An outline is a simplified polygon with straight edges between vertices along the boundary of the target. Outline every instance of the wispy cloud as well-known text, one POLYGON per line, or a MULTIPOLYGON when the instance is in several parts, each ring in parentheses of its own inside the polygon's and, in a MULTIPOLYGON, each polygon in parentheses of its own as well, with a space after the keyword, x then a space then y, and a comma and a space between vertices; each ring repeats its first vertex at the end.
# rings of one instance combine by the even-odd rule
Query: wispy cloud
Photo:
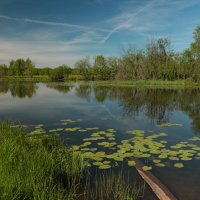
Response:
POLYGON ((39 24, 54 26, 64 27, 69 28, 73 28, 83 31, 96 31, 107 32, 110 30, 99 28, 83 26, 75 24, 64 23, 56 22, 47 21, 37 20, 25 18, 16 18, 8 16, 0 15, 1 20, 2 19, 18 21, 23 22, 39 24))
POLYGON ((84 46, 78 45, 74 45, 64 42, 58 42, 54 41, 50 42, 43 42, 37 43, 30 41, 29 42, 5 40, 0 39, 0 61, 3 62, 8 63, 11 59, 24 58, 30 57, 33 61, 36 61, 36 65, 41 67, 43 66, 47 66, 47 65, 51 67, 66 63, 67 64, 73 64, 75 60, 77 60, 84 56, 85 56, 84 50, 84 46), (79 54, 76 53, 79 52, 79 54))
MULTIPOLYGON (((151 1, 144 6, 140 8, 135 12, 133 14, 127 13, 126 12, 128 11, 122 12, 120 16, 117 16, 117 17, 119 21, 115 27, 105 36, 101 42, 104 43, 112 36, 112 34, 121 29, 126 29, 132 27, 134 25, 132 20, 136 17, 141 14, 147 9, 152 6, 155 2, 156 1, 151 1)), ((112 18, 115 20, 116 20, 116 18, 112 18)))
POLYGON ((41 21, 30 19, 24 19, 15 18, 7 16, 0 16, 0 19, 8 20, 13 22, 8 24, 8 30, 14 35, 10 36, 4 35, 0 35, 0 52, 2 52, 0 56, 0 62, 7 63, 12 59, 15 59, 21 57, 29 57, 35 61, 40 66, 54 66, 65 63, 68 64, 73 65, 75 61, 87 55, 88 49, 92 49, 92 44, 95 45, 99 43, 103 36, 102 35, 108 32, 106 29, 100 28, 96 28, 72 24, 64 23, 41 21), (31 23, 31 26, 23 26, 22 30, 20 25, 24 23, 31 23), (18 22, 18 26, 12 26, 13 23, 14 25, 16 20, 18 22), (46 25, 44 26, 38 26, 38 24, 46 25))
POLYGON ((120 30, 126 30, 132 32, 136 32, 136 33, 149 35, 149 32, 154 32, 152 31, 158 30, 164 27, 166 28, 170 26, 173 22, 169 22, 168 18, 173 17, 174 14, 189 7, 193 6, 200 3, 200 0, 190 0, 192 1, 185 0, 179 1, 181 0, 172 0, 174 1, 166 0, 152 0, 148 1, 144 1, 141 3, 136 5, 136 1, 132 1, 126 2, 126 6, 123 7, 121 12, 117 15, 106 21, 111 26, 113 27, 111 31, 103 38, 101 42, 104 43, 116 32, 120 30))
MULTIPOLYGON (((138 40, 130 39, 136 35, 143 39, 143 40, 150 36, 169 36, 172 42, 181 46, 184 42, 188 44, 191 39, 193 28, 199 19, 191 21, 183 22, 181 20, 177 15, 189 7, 197 5, 199 6, 200 0, 146 0, 142 1, 132 0, 124 0, 115 8, 118 11, 116 15, 110 16, 106 19, 102 18, 95 21, 95 26, 74 24, 55 21, 50 20, 48 21, 31 18, 18 18, 6 15, 0 15, 0 38, 0 62, 8 61, 13 58, 24 57, 29 57, 35 61, 40 66, 55 66, 63 63, 72 64, 78 59, 86 55, 90 55, 92 56, 97 52, 108 54, 111 52, 116 52, 116 48, 123 44, 135 43, 139 44, 138 40), (172 27, 177 25, 182 28, 178 31, 172 27), (112 37, 114 45, 108 42, 112 37), (115 34, 114 34, 120 31, 120 35, 115 34)), ((88 0, 89 2, 94 1, 97 6, 99 2, 101 6, 108 0, 88 0)))
MULTIPOLYGON (((60 40, 63 36, 62 40, 67 40, 69 45, 70 44, 97 43, 101 43, 101 41, 110 30, 108 29, 92 27, 78 25, 74 24, 55 22, 46 21, 30 19, 26 18, 16 18, 8 16, 0 15, 0 19, 15 21, 19 22, 20 23, 29 23, 37 25, 45 25, 45 27, 39 28, 36 26, 34 30, 21 31, 20 37, 24 40, 28 39, 29 40, 34 40, 32 39, 39 40, 56 40, 54 39, 60 40)), ((13 30, 14 33, 17 30, 13 30)), ((15 29, 18 27, 14 27, 15 29)))

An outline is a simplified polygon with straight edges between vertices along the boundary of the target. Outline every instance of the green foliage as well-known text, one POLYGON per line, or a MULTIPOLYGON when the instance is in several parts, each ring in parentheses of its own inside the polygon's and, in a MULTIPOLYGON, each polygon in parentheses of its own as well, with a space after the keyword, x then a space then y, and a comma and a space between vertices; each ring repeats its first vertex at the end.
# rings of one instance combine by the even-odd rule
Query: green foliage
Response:
POLYGON ((175 53, 170 48, 170 43, 169 39, 165 38, 151 39, 147 44, 145 49, 136 49, 131 47, 125 50, 124 51, 122 56, 118 58, 116 57, 105 57, 102 55, 98 55, 94 57, 94 62, 92 63, 89 57, 82 58, 75 63, 74 68, 70 68, 64 65, 52 69, 47 67, 45 68, 36 68, 30 59, 23 60, 23 59, 12 60, 10 63, 8 69, 5 65, 0 65, 0 77, 5 76, 24 76, 45 75, 50 76, 51 80, 55 81, 66 80, 115 80, 113 79, 122 80, 162 80, 166 81, 181 80, 187 80, 196 82, 200 81, 200 35, 200 25, 194 30, 194 42, 192 42, 189 48, 180 53, 175 53))
MULTIPOLYGON (((143 191, 145 187, 140 187, 127 183, 122 175, 115 175, 111 170, 109 174, 104 174, 105 170, 110 168, 110 161, 97 162, 93 164, 100 166, 101 173, 93 177, 88 173, 87 168, 88 164, 80 153, 74 151, 79 149, 79 146, 74 146, 70 148, 65 147, 52 132, 51 135, 47 134, 42 123, 35 125, 35 130, 29 133, 23 128, 27 127, 23 125, 12 125, 7 122, 0 122, 0 196, 0 200, 12 200, 24 199, 31 200, 35 199, 42 200, 62 200, 67 199, 74 200, 82 197, 87 200, 97 198, 95 199, 119 200, 136 199, 143 191)), ((71 123, 81 120, 75 120, 65 119, 60 121, 71 123)), ((105 152, 98 152, 97 156, 105 156, 105 152)), ((85 145, 88 145, 92 142, 86 142, 85 145)), ((61 130, 58 127, 56 131, 61 130)), ((89 152, 87 156, 91 156, 89 152)))
POLYGON ((69 75, 71 71, 71 69, 67 66, 64 65, 60 66, 51 71, 50 76, 51 80, 54 81, 63 81, 65 77, 69 75))
POLYGON ((15 76, 28 76, 32 77, 34 74, 34 69, 35 67, 31 60, 29 58, 25 60, 23 59, 18 59, 14 61, 14 60, 11 61, 9 67, 8 71, 8 75, 15 76))
POLYGON ((22 127, 11 127, 9 123, 5 122, 0 122, 0 180, 1 178, 0 187, 0 199, 4 200, 17 199, 47 199, 51 200, 58 199, 58 200, 65 199, 74 199, 77 192, 77 186, 80 182, 82 174, 84 170, 84 163, 80 155, 71 151, 65 147, 61 145, 59 141, 53 136, 42 135, 35 137, 27 134, 22 127))
POLYGON ((133 183, 123 175, 122 176, 122 172, 118 173, 117 174, 111 171, 112 172, 103 173, 99 176, 95 177, 95 181, 91 183, 89 181, 88 186, 85 191, 84 199, 87 200, 93 199, 104 200, 134 200, 138 199, 139 196, 143 194, 144 188, 146 186, 142 186, 138 187, 135 182, 133 183))
POLYGON ((0 65, 0 77, 5 77, 7 74, 8 69, 6 65, 2 64, 4 65, 0 65))
POLYGON ((200 42, 200 26, 197 26, 197 27, 194 32, 194 41, 191 45, 190 47, 191 51, 193 57, 199 61, 200 59, 200 44, 199 46, 200 42))

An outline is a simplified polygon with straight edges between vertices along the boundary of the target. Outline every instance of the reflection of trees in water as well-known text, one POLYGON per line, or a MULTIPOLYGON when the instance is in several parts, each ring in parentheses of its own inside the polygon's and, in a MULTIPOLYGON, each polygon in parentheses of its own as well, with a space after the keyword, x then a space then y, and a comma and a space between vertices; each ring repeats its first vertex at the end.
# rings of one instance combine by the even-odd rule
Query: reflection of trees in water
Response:
POLYGON ((0 93, 5 94, 9 91, 9 84, 5 81, 0 81, 0 93))
MULTIPOLYGON (((156 120, 158 124, 159 123, 167 121, 169 117, 170 112, 175 110, 179 110, 186 113, 192 120, 192 124, 195 132, 200 132, 200 89, 152 89, 131 87, 97 86, 98 85, 93 86, 88 84, 79 84, 75 85, 57 84, 49 83, 45 85, 49 88, 54 89, 60 92, 64 93, 68 93, 71 89, 75 88, 75 93, 78 97, 90 100, 94 92, 94 96, 98 102, 103 103, 107 99, 113 101, 117 101, 126 115, 138 115, 139 111, 145 113, 148 118, 152 120, 156 120)), ((25 98, 30 98, 36 93, 37 87, 36 83, 30 82, 10 82, 2 81, 0 84, 0 93, 6 93, 10 90, 12 97, 25 98)))
POLYGON ((179 110, 186 113, 192 120, 194 130, 197 132, 200 132, 200 90, 194 89, 155 89, 148 89, 128 88, 124 89, 120 88, 116 88, 117 92, 115 90, 115 96, 118 100, 123 109, 126 113, 133 114, 142 111, 146 112, 147 116, 151 119, 156 119, 158 123, 166 121, 171 111, 175 110, 179 110))
POLYGON ((0 93, 7 93, 9 90, 11 94, 14 97, 23 98, 27 98, 25 97, 31 98, 36 92, 37 88, 36 83, 30 82, 19 82, 21 81, 14 82, 2 81, 4 82, 0 82, 0 93))
POLYGON ((69 85, 56 83, 50 83, 46 84, 46 87, 57 90, 58 91, 64 93, 64 94, 69 92, 74 86, 73 85, 69 85))
POLYGON ((179 104, 179 106, 180 110, 184 111, 192 120, 192 124, 195 132, 200 132, 200 89, 188 89, 184 91, 182 91, 182 95, 177 95, 177 104, 179 104))
POLYGON ((78 96, 84 98, 89 98, 92 92, 94 92, 94 95, 97 101, 103 103, 107 99, 112 100, 112 101, 116 100, 122 108, 125 114, 132 115, 136 115, 140 112, 146 113, 146 115, 149 119, 158 121, 156 123, 160 123, 168 121, 169 116, 172 111, 179 110, 186 113, 192 120, 193 125, 195 132, 200 132, 200 89, 153 89, 130 87, 122 87, 94 86, 92 87, 83 85, 85 86, 79 86, 76 91, 78 96))
POLYGON ((173 108, 170 104, 172 96, 173 96, 171 91, 166 90, 162 90, 138 88, 129 88, 131 87, 121 88, 113 87, 111 92, 110 93, 110 99, 116 99, 118 100, 120 105, 125 113, 131 115, 136 115, 140 112, 146 112, 146 115, 151 119, 155 119, 159 122, 163 121, 167 118, 169 111, 173 108))
POLYGON ((101 103, 103 103, 109 94, 110 90, 110 88, 105 86, 94 86, 93 88, 96 100, 101 103))
POLYGON ((9 85, 9 89, 10 91, 12 96, 14 97, 23 98, 27 98, 25 97, 31 98, 36 92, 37 88, 36 83, 30 82, 24 82, 26 83, 20 82, 14 82, 16 83, 12 83, 9 85))
POLYGON ((91 85, 79 85, 77 88, 76 86, 75 93, 78 97, 87 99, 89 101, 91 97, 92 92, 92 88, 91 85))

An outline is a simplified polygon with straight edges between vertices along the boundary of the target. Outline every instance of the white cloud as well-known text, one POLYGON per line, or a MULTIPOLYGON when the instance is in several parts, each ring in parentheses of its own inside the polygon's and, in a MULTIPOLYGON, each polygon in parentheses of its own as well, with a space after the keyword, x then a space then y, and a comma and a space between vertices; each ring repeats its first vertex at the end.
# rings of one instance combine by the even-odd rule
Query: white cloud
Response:
POLYGON ((61 64, 73 64, 74 60, 77 60, 84 56, 84 54, 77 54, 77 52, 83 52, 83 47, 66 43, 64 42, 43 42, 41 43, 17 41, 3 40, 0 39, 0 61, 6 61, 7 64, 11 59, 24 58, 30 57, 33 61, 36 61, 36 64, 40 66, 47 66, 47 65, 52 67, 61 64))
POLYGON ((135 23, 134 22, 136 18, 146 10, 152 6, 155 2, 156 1, 151 1, 145 5, 134 11, 124 11, 119 15, 118 15, 113 18, 109 20, 112 24, 114 23, 116 24, 114 28, 103 38, 102 43, 105 43, 112 35, 112 34, 121 29, 128 29, 132 27, 135 23))
POLYGON ((16 18, 8 16, 0 15, 0 18, 3 19, 8 20, 12 20, 22 22, 32 23, 37 24, 41 24, 51 26, 57 26, 61 27, 72 28, 77 29, 83 31, 96 31, 107 32, 110 30, 99 28, 83 26, 75 24, 64 23, 56 22, 47 21, 37 20, 25 18, 16 18))
POLYGON ((140 34, 144 34, 148 35, 150 33, 149 32, 165 28, 170 27, 171 23, 173 23, 166 19, 171 17, 173 21, 173 15, 178 12, 187 8, 195 5, 200 3, 200 0, 189 0, 191 1, 185 0, 172 0, 174 1, 166 0, 149 0, 151 1, 147 1, 140 3, 134 1, 130 1, 125 3, 125 6, 122 6, 121 12, 117 15, 106 21, 106 23, 113 27, 111 31, 103 38, 101 42, 104 43, 116 32, 120 30, 125 30, 135 32, 140 34))
MULTIPOLYGON (((158 32, 171 27, 172 22, 169 19, 173 20, 173 15, 189 7, 200 3, 200 0, 158 0, 136 1, 128 1, 130 0, 120 3, 121 6, 117 15, 110 18, 104 21, 97 23, 98 27, 85 26, 74 24, 39 20, 23 18, 16 18, 8 16, 0 15, 1 22, 3 19, 4 25, 7 23, 7 27, 12 36, 0 34, 0 62, 4 62, 8 63, 9 60, 21 57, 29 57, 40 66, 55 66, 63 63, 72 64, 77 60, 86 55, 89 50, 92 57, 98 50, 103 52, 107 48, 106 52, 110 51, 111 47, 107 46, 106 42, 113 36, 113 34, 119 31, 124 31, 129 34, 136 33, 146 37, 152 34, 159 35, 162 34, 158 32), (21 29, 21 26, 11 26, 17 22, 18 25, 23 25, 22 27, 27 30, 21 29)), ((169 33, 170 39, 177 44, 181 44, 180 34, 169 33)), ((192 31, 188 32, 188 29, 193 30, 194 23, 191 22, 189 25, 184 27, 184 32, 187 32, 187 39, 190 36, 192 31)), ((125 37, 123 43, 130 43, 125 37)), ((96 0, 96 2, 103 3, 104 0, 96 0)), ((0 33, 4 33, 1 29, 0 33)), ((114 46, 120 45, 119 43, 114 46)))
POLYGON ((22 58, 30 57, 39 66, 49 66, 53 67, 62 64, 68 64, 73 65, 75 61, 87 55, 87 50, 92 48, 93 45, 97 45, 102 39, 102 34, 105 34, 105 30, 101 28, 94 28, 82 26, 71 24, 48 22, 26 19, 20 19, 7 16, 0 16, 0 19, 11 20, 11 23, 8 23, 8 28, 9 32, 13 34, 11 37, 0 35, 0 52, 2 52, 0 55, 0 62, 6 63, 8 64, 11 59, 22 58), (19 25, 22 23, 33 23, 31 27, 29 26, 23 26, 23 30, 19 25), (13 26, 13 22, 18 21, 18 26, 13 26), (47 26, 38 26, 38 24, 43 24, 47 26))

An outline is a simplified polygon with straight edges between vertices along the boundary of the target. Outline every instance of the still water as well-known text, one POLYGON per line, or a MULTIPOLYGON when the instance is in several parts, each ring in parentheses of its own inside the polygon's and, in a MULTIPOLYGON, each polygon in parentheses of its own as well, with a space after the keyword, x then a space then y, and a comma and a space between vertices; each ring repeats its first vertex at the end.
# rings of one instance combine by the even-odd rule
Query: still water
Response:
MULTIPOLYGON (((112 129, 116 129, 115 137, 118 142, 127 138, 129 130, 142 130, 149 134, 163 132, 167 134, 164 138, 168 146, 172 146, 178 143, 188 141, 195 136, 198 137, 200 133, 200 89, 160 89, 129 87, 100 86, 96 85, 81 83, 47 83, 17 82, 13 83, 4 82, 0 82, 0 120, 9 120, 16 123, 22 123, 31 126, 39 124, 43 124, 46 130, 50 130, 60 127, 60 120, 65 119, 79 120, 75 126, 79 126, 83 129, 89 127, 97 127, 101 130, 112 129), (171 123, 173 126, 158 126, 164 123, 171 123)), ((195 155, 188 161, 180 161, 184 164, 184 168, 178 169, 174 167, 175 160, 166 161, 166 167, 161 167, 153 166, 152 171, 172 192, 178 199, 185 200, 198 200, 200 192, 200 163, 199 156, 195 155)), ((66 143, 80 145, 85 133, 68 133, 63 131, 60 136, 65 138, 66 143)), ((200 145, 199 141, 190 141, 194 143, 199 147, 200 145)))

